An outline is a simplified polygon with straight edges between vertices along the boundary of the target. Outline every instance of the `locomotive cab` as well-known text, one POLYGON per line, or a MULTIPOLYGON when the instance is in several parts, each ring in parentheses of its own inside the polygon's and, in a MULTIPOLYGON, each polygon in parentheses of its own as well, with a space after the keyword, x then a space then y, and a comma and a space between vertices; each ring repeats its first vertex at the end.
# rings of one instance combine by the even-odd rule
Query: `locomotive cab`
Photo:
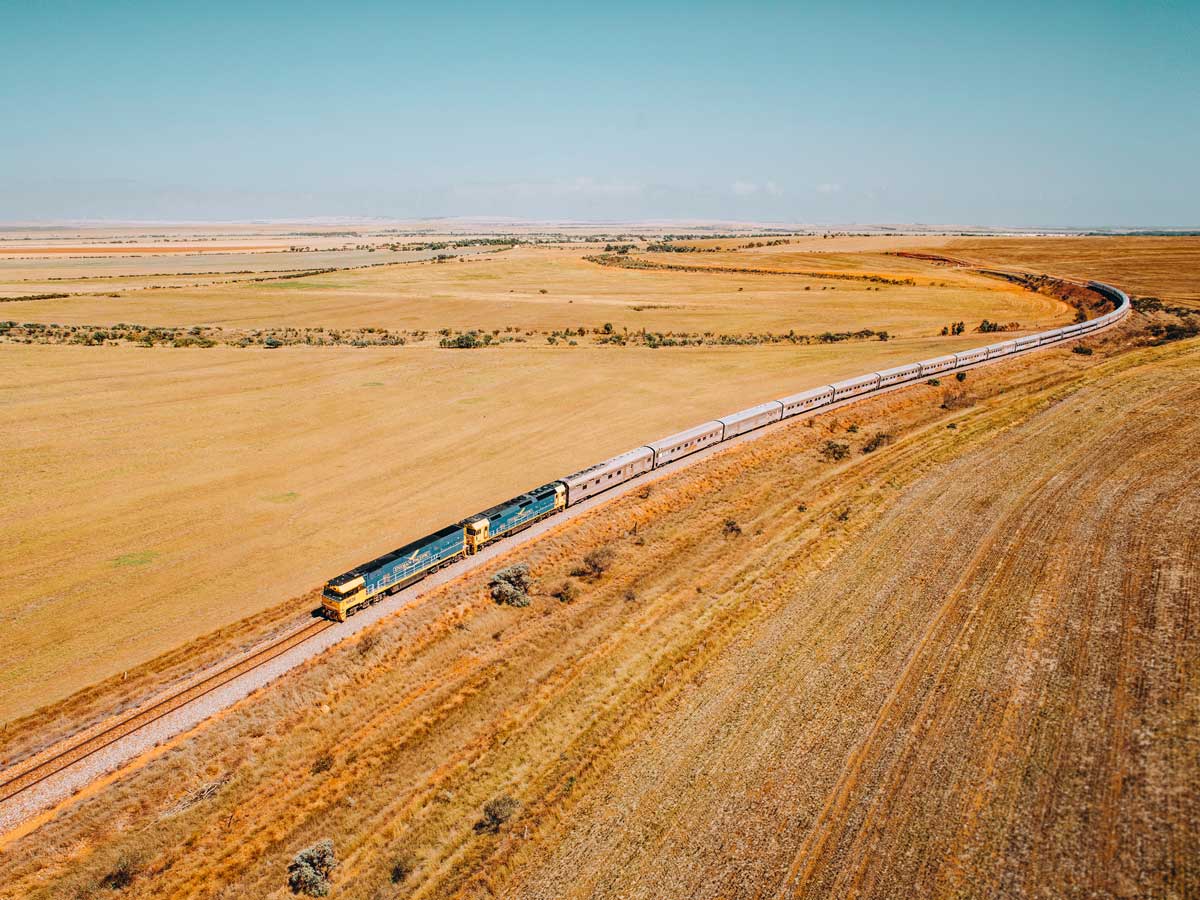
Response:
POLYGON ((362 575, 351 572, 330 580, 325 587, 322 594, 322 606, 326 616, 340 622, 345 622, 352 610, 366 601, 365 581, 362 575))

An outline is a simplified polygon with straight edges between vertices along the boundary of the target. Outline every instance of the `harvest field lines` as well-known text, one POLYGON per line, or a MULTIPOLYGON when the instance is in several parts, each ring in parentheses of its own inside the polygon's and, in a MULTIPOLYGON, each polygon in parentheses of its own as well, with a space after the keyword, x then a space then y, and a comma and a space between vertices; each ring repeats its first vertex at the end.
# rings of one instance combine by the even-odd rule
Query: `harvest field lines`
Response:
POLYGON ((19 717, 193 640, 302 595, 334 573, 545 480, 679 428, 824 381, 981 344, 980 334, 938 335, 952 319, 1019 321, 1025 330, 1070 321, 1064 303, 991 280, 969 287, 804 291, 802 281, 618 270, 587 263, 582 248, 524 247, 474 262, 390 267, 269 284, 141 293, 134 299, 67 298, 18 304, 27 320, 225 321, 240 324, 395 321, 425 327, 452 320, 547 328, 643 322, 665 330, 827 330, 886 324, 893 339, 807 345, 779 344, 675 348, 511 344, 475 351, 448 351, 426 346, 378 349, 285 347, 280 350, 3 345, 0 372, 9 390, 0 416, 10 437, 6 457, 26 474, 7 496, 16 538, 0 549, 0 565, 15 600, 8 625, 12 639, 0 647, 0 714, 19 717), (465 465, 473 476, 449 496, 440 485, 465 465), (78 436, 86 434, 91 453, 77 452, 78 436), (510 448, 537 446, 531 460, 510 448))
MULTIPOLYGON (((288 673, 202 726, 143 758, 8 838, 18 897, 84 892, 133 859, 132 896, 207 896, 215 879, 250 897, 277 891, 279 859, 305 833, 338 834, 338 895, 376 897, 394 860, 415 852, 417 872, 402 896, 745 896, 745 885, 787 885, 790 869, 808 896, 879 893, 891 882, 959 892, 967 878, 1027 879, 1041 862, 995 848, 1012 833, 987 816, 1011 794, 967 793, 971 777, 912 788, 911 758, 935 772, 928 735, 990 773, 1010 773, 1040 708, 1020 699, 932 703, 927 684, 1036 684, 1046 637, 1024 654, 1036 662, 996 677, 1005 642, 1030 620, 1001 610, 981 618, 975 597, 1020 598, 1021 559, 1036 579, 1057 579, 1059 569, 1032 564, 1048 542, 1070 550, 1113 533, 1112 466, 1088 496, 1110 519, 1080 518, 1069 538, 1053 513, 1021 518, 1021 502, 1063 507, 1085 500, 1062 482, 1069 465, 1093 465, 1060 405, 1110 392, 1127 371, 1169 370, 1169 421, 1193 399, 1184 389, 1195 342, 1145 348, 1173 312, 1140 313, 1131 331, 1088 338, 1083 354, 1055 347, 940 385, 919 384, 722 451, 536 533, 519 546, 496 545, 476 570, 439 573, 396 613, 381 605, 351 623, 357 636, 288 673), (885 581, 844 561, 900 504, 909 516, 944 505, 946 523, 913 548, 907 523, 876 537, 879 559, 897 553, 885 581), (537 578, 533 611, 496 608, 485 587, 497 564, 528 560, 537 578), (516 797, 517 816, 493 835, 476 827, 480 806, 504 794, 516 797), (873 857, 883 816, 908 828, 883 872, 873 857), (945 661, 971 649, 978 629, 991 629, 997 644, 978 670, 945 661), (971 713, 1003 708, 994 744, 971 739, 971 713), (929 837, 946 866, 914 869, 904 848, 929 837), (1042 422, 1056 449, 1012 444, 1029 422, 1042 422), (596 573, 580 575, 579 559, 593 548, 611 555, 596 573), (987 471, 990 500, 972 500, 981 483, 961 473, 987 471), (1018 476, 1015 467, 1054 459, 1054 471, 1018 476), (821 448, 845 443, 851 459, 830 464, 821 448), (34 863, 34 843, 61 859, 50 868, 34 863), (894 726, 914 739, 901 750, 884 740, 894 726), (671 867, 644 868, 647 846, 671 867)), ((772 246, 775 265, 841 267, 848 274, 929 272, 923 284, 599 267, 582 247, 519 247, 483 262, 396 267, 400 280, 331 272, 252 311, 259 325, 304 311, 353 321, 368 308, 431 318, 453 308, 588 326, 588 345, 512 346, 462 352, 427 346, 258 350, 4 345, 24 405, 7 407, 37 440, 20 447, 34 480, 16 486, 12 502, 34 504, 54 489, 73 501, 39 513, 19 552, 103 548, 95 566, 43 564, 21 646, 61 684, 94 685, 57 704, 18 694, 0 756, 21 760, 40 744, 185 681, 190 674, 302 624, 317 582, 374 554, 354 532, 386 549, 403 542, 394 505, 361 498, 404 496, 403 519, 420 530, 652 437, 796 388, 998 340, 975 333, 940 336, 960 295, 984 318, 1020 306, 1020 331, 1070 321, 1059 299, 927 260, 888 256, 892 243, 859 260, 772 246), (845 328, 886 307, 892 340, 653 349, 589 344, 614 311, 659 316, 667 330, 749 318, 845 328), (460 456, 463 440, 478 460, 447 508, 442 476, 404 482, 460 456), (83 421, 98 455, 82 460, 65 446, 83 421), (172 539, 104 545, 114 530, 172 539), (93 622, 82 632, 58 614, 63 602, 93 622), (409 412, 402 428, 377 414, 380 402, 409 412), (105 514, 88 510, 89 485, 104 486, 105 514), (602 421, 573 414, 564 431, 559 410, 605 409, 602 421), (540 449, 510 472, 514 445, 540 449), (538 288, 558 271, 571 289, 538 288), (87 606, 119 594, 122 609, 87 606), (277 459, 304 460, 279 478, 277 459), (632 284, 651 295, 631 305, 632 284), (487 441, 498 424, 513 437, 487 441), (264 554, 291 554, 268 568, 264 554), (96 652, 117 644, 121 660, 96 652)), ((1163 482, 1158 522, 1191 515, 1184 471, 1163 482)), ((259 294, 230 287, 162 310, 232 309, 259 294)), ((1105 421, 1128 432, 1148 414, 1141 382, 1105 421)), ((1121 841, 1107 840, 1109 868, 1132 884, 1146 884, 1121 841)), ((1017 603, 1056 604, 1065 585, 1097 585, 1075 574, 1017 603)), ((46 317, 67 313, 87 297, 33 302, 46 317)), ((1120 495, 1136 509, 1149 480, 1120 495)), ((1111 822, 1129 803, 1112 801, 1098 819, 1111 822)), ((1079 862, 1094 884, 1107 885, 1094 862, 1079 862)), ((1053 614, 1037 627, 1052 634, 1068 620, 1053 614)), ((1172 563, 1151 551, 1143 570, 1172 563)), ((1155 782, 1170 790, 1178 763, 1155 782)), ((1186 803, 1170 821, 1187 828, 1186 803)), ((1163 461, 1127 454, 1135 467, 1163 461)))
MULTIPOLYGON (((969 405, 940 410, 945 391, 921 385, 727 451, 566 525, 523 551, 540 582, 536 611, 499 608, 485 595, 489 568, 433 592, 422 605, 373 628, 107 790, 80 803, 6 851, 10 876, 0 896, 53 896, 97 880, 121 858, 137 859, 131 896, 199 896, 217 882, 252 896, 275 892, 282 857, 313 834, 337 835, 339 896, 374 897, 394 860, 412 852, 417 862, 404 896, 746 896, 781 880, 855 743, 868 729, 921 634, 938 635, 937 612, 954 596, 960 612, 993 611, 926 641, 922 667, 940 660, 944 688, 915 677, 902 710, 917 723, 931 697, 951 704, 944 742, 930 742, 921 727, 894 729, 907 750, 863 771, 904 788, 923 816, 885 833, 900 851, 881 855, 870 821, 826 819, 827 847, 858 835, 866 842, 820 858, 804 887, 805 896, 842 896, 852 887, 896 883, 951 894, 955 859, 971 858, 972 883, 1064 885, 1074 874, 1146 890, 1195 879, 1192 862, 1135 855, 1170 850, 1162 841, 1118 853, 1107 867, 1087 858, 1064 864, 1076 844, 1031 803, 1028 823, 986 818, 963 790, 987 777, 940 778, 947 761, 1005 759, 1003 788, 1073 803, 1101 794, 1062 788, 1056 765, 1073 772, 1079 745, 1120 746, 1102 718, 1040 711, 1048 679, 1067 680, 1104 711, 1114 707, 1091 692, 1115 681, 1091 666, 1048 666, 1039 661, 1054 641, 1081 648, 1112 639, 1110 605, 1097 607, 1097 623, 1069 614, 1063 603, 1092 606, 1093 591, 1071 566, 1095 564, 1094 529, 1153 528, 1122 551, 1160 561, 1141 568, 1161 599, 1157 642, 1196 641, 1178 626, 1196 541, 1164 558, 1160 544, 1194 513, 1193 470, 1161 463, 1196 438, 1194 421, 1178 416, 1195 403, 1195 342, 1119 353, 1120 338, 1102 338, 1096 362, 1061 349, 972 374, 969 405), (1040 741, 1014 739, 988 725, 1011 697, 1021 711, 1006 720, 1045 742, 1068 728, 1069 741, 1024 784, 1020 758, 1040 741), (564 605, 546 596, 588 550, 599 545, 616 552, 601 576, 581 579, 582 598, 564 605), (829 436, 858 443, 880 428, 895 435, 888 448, 832 467, 815 452, 829 436), (946 866, 923 866, 902 848, 932 828, 935 841, 968 838, 946 866), (506 792, 519 800, 518 814, 494 837, 473 827, 483 802, 506 792), (1059 549, 1058 589, 1037 586, 1047 540, 1059 549), (1039 855, 1030 858, 994 850, 1020 832, 1038 836, 1039 855), (1055 513, 1098 490, 1104 501, 1084 519, 1055 513), (1006 646, 1028 640, 1027 665, 1009 671, 1006 646), (1151 455, 1124 451, 1145 437, 1169 442, 1151 455), (945 668, 950 645, 975 665, 945 668), (1032 568, 1004 565, 1004 545, 1032 568), (1032 517, 1021 503, 1031 499, 1050 508, 1032 517), (1052 490, 1030 491, 1027 469, 1052 490), (1105 460, 1093 479, 1074 477, 1105 460)), ((1126 816, 1187 776, 1146 758, 1153 781, 1127 780, 1126 816)), ((1115 684, 1151 682, 1136 709, 1162 711, 1161 676, 1129 669, 1115 684)), ((1194 811, 1177 806, 1156 833, 1183 826, 1194 811)), ((1105 579, 1137 568, 1100 553, 1105 579)), ((1109 756, 1098 755, 1084 777, 1105 784, 1109 756)))
MULTIPOLYGON (((15 825, 19 817, 88 784, 79 773, 69 773, 46 785, 56 775, 129 737, 122 746, 110 751, 102 762, 88 762, 91 772, 104 771, 96 766, 112 768, 154 748, 149 739, 133 733, 143 727, 137 723, 155 724, 186 704, 206 703, 207 714, 244 697, 254 686, 261 686, 307 657, 287 652, 309 639, 295 640, 315 625, 264 643, 249 655, 226 664, 215 665, 210 673, 201 671, 190 682, 99 729, 87 729, 87 734, 71 735, 59 744, 25 747, 10 744, 7 749, 10 761, 0 788, 0 827, 15 825), (209 700, 206 695, 244 675, 248 686, 227 691, 224 701, 209 700), (13 752, 25 753, 35 750, 33 758, 12 765, 13 752), (290 657, 261 674, 255 670, 285 654, 290 657)), ((396 609, 409 605, 432 588, 464 576, 468 572, 558 526, 564 519, 556 519, 528 530, 522 535, 454 567, 454 571, 432 578, 425 584, 403 592, 371 617, 359 620, 356 630, 396 609)), ((645 491, 653 489, 648 484, 698 462, 717 452, 762 437, 781 427, 795 424, 798 419, 791 419, 731 439, 647 474, 645 491)), ((636 488, 641 480, 572 506, 566 518, 570 519, 636 488)), ((174 736, 198 720, 194 717, 158 727, 155 742, 174 736)), ((821 407, 824 414, 862 400, 850 397, 821 407)), ((874 390, 872 396, 895 392, 911 385, 899 384, 874 390)), ((957 368, 964 373, 990 363, 986 359, 957 368)), ((309 652, 315 654, 341 638, 331 638, 309 652)), ((47 740, 54 732, 43 725, 38 731, 47 740)), ((1086 335, 1093 340, 1112 323, 1086 335)), ((1037 352, 1036 346, 1025 352, 1037 352)), ((318 637, 323 627, 312 636, 318 637)))

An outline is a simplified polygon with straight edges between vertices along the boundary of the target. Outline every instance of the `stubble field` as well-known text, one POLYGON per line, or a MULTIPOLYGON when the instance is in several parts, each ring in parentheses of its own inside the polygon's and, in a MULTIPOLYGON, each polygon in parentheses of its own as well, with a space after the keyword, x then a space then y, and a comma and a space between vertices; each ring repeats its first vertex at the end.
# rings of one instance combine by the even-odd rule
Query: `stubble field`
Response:
MULTIPOLYGON (((286 866, 299 849, 329 837, 338 857, 332 895, 352 898, 1190 896, 1200 890, 1198 565, 1200 340, 1163 340, 1158 310, 1086 343, 1090 356, 1061 347, 968 374, 966 382, 919 386, 770 433, 572 521, 491 567, 525 560, 537 581, 530 608, 496 607, 486 592, 490 569, 466 576, 298 670, 2 847, 6 874, 0 897, 124 896, 141 897, 287 897, 286 866), (506 798, 504 821, 486 821, 485 803, 506 798), (840 463, 821 452, 831 440, 850 451, 840 463)), ((256 438, 252 417, 200 417, 180 446, 307 448, 313 430, 270 413, 324 403, 384 437, 388 426, 348 399, 367 373, 341 365, 390 367, 406 385, 444 360, 451 384, 472 373, 480 396, 493 393, 487 370, 540 374, 560 360, 565 384, 591 369, 596 393, 643 382, 605 426, 643 421, 665 378, 672 405, 715 403, 710 372, 723 363, 744 392, 794 373, 821 351, 820 370, 954 340, 914 336, 822 346, 500 348, 459 353, 412 346, 390 353, 307 347, 273 351, 1 346, 66 366, 39 407, 69 407, 85 385, 104 384, 113 359, 151 368, 117 376, 110 402, 136 419, 153 447, 175 429, 154 425, 153 410, 164 402, 189 406, 191 386, 235 409, 251 380, 280 387, 256 398, 267 434, 256 438), (152 359, 200 360, 140 414, 130 396, 165 379, 152 359)), ((237 471, 224 501, 237 506, 236 484, 251 484, 264 517, 252 534, 233 525, 250 507, 217 524, 231 545, 295 526, 325 527, 299 506, 308 491, 326 503, 371 487, 373 461, 363 456, 331 485, 259 494, 279 460, 237 471)), ((1188 241, 1178 243, 1172 265, 1158 248, 1142 273, 1128 260, 1126 287, 1181 302, 1197 290, 1188 241)), ((987 243, 1043 272, 1042 244, 987 243)), ((326 472, 348 451, 326 432, 319 467, 326 472)), ((471 422, 467 414, 440 435, 434 422, 420 439, 434 448, 471 422)), ((370 524, 348 515, 334 527, 378 529, 395 514, 385 507, 370 524)), ((795 271, 813 262, 773 248, 771 264, 795 271)), ((876 271, 891 243, 857 259, 860 271, 876 271)), ((199 485, 220 465, 215 454, 196 463, 199 485)), ((134 444, 115 427, 97 432, 117 448, 134 444)), ((693 272, 616 270, 622 274, 706 278, 693 272)), ((1077 252, 1099 253, 1107 239, 1079 239, 1077 252)), ((481 409, 510 423, 522 406, 481 409)), ((116 567, 148 575, 157 557, 116 567)), ((1055 250, 1064 271, 1080 266, 1055 250)), ((955 270, 929 263, 943 281, 955 270)), ((590 432, 589 456, 605 432, 590 432)))
POLYGON ((341 897, 498 897, 1185 896, 1196 889, 1198 650, 1195 607, 1200 468, 1188 450, 1197 440, 1196 340, 1151 347, 1121 335, 1094 341, 1091 358, 1060 349, 971 374, 963 387, 918 387, 769 434, 574 521, 515 556, 529 563, 539 583, 532 607, 499 608, 486 596, 487 571, 466 577, 286 679, 5 850, 8 878, 0 897, 88 896, 116 872, 130 876, 124 897, 285 897, 285 864, 298 849, 328 836, 340 860, 332 888, 341 897), (485 802, 511 796, 516 810, 495 829, 479 826, 485 802), (585 554, 605 547, 611 556, 599 575, 571 575, 585 554), (831 464, 818 452, 828 439, 848 444, 851 458, 831 464), (550 596, 565 581, 580 591, 571 604, 550 596), (863 449, 879 433, 890 437, 872 454, 863 449))
MULTIPOLYGON (((199 322, 241 328, 325 326, 426 329, 426 338, 395 347, 214 347, 0 344, 4 464, 21 475, 6 492, 0 573, 10 592, 0 645, 0 717, 12 720, 199 637, 299 597, 345 569, 511 495, 688 425, 836 378, 978 344, 984 335, 937 336, 949 320, 1017 322, 1028 330, 1071 318, 1065 304, 994 280, 926 265, 918 283, 893 285, 782 276, 628 270, 586 261, 595 248, 526 246, 461 262, 391 266, 274 282, 13 302, 0 310, 25 322, 106 325, 121 321, 186 328, 199 322), (750 342, 731 346, 662 347, 597 345, 607 322, 619 334, 647 329, 674 333, 751 335, 750 342), (476 351, 437 348, 442 327, 491 329, 520 339, 476 351), (893 338, 822 343, 760 342, 753 335, 858 330, 887 330, 893 338), (578 333, 548 345, 546 332, 578 333)), ((895 259, 903 279, 924 265, 895 259)))

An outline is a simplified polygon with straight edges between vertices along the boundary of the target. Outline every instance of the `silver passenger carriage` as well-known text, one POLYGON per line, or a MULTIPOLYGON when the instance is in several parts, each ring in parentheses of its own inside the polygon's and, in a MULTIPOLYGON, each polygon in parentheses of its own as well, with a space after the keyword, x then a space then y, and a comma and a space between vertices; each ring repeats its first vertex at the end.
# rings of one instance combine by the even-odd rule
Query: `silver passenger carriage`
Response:
POLYGON ((827 404, 833 401, 834 389, 832 385, 825 385, 779 399, 782 406, 782 417, 787 418, 827 404))
POLYGON ((959 352, 954 354, 956 361, 956 367, 968 366, 987 359, 987 347, 981 347, 959 352))
POLYGON ((723 438, 724 427, 721 421, 714 420, 648 444, 648 449, 654 453, 653 467, 656 468, 720 442, 723 438))
POLYGON ((952 354, 922 361, 919 363, 922 377, 947 370, 956 366, 956 357, 952 354))
POLYGON ((770 401, 723 417, 718 420, 724 427, 724 435, 723 440, 728 440, 733 437, 778 421, 782 418, 783 404, 779 401, 770 401))
POLYGON ((886 369, 875 373, 880 379, 879 386, 884 387, 904 383, 920 376, 920 363, 911 363, 904 365, 886 369))
POLYGON ((652 469, 654 465, 652 451, 646 447, 639 447, 560 479, 567 488, 567 505, 571 506, 587 498, 631 479, 652 469))
POLYGON ((876 372, 867 375, 859 376, 832 384, 834 401, 838 401, 872 391, 879 386, 880 377, 876 372))

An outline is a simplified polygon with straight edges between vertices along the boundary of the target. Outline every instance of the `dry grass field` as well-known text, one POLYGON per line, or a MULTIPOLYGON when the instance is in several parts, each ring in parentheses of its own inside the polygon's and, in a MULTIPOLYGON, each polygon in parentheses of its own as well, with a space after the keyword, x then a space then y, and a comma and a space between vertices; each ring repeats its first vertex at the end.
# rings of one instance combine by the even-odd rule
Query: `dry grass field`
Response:
POLYGON ((1062 348, 971 374, 962 387, 918 387, 791 427, 727 452, 572 522, 521 552, 540 584, 530 608, 498 608, 486 595, 487 571, 457 581, 282 681, 4 849, 4 898, 120 896, 126 897, 286 897, 286 863, 299 849, 328 836, 338 855, 332 895, 349 898, 1189 896, 1200 890, 1197 728, 1200 646, 1196 614, 1200 464, 1197 460, 1200 340, 1149 346, 1125 333, 1095 341, 1092 357, 1062 348), (584 554, 605 547, 611 556, 599 575, 572 576, 584 554), (514 800, 504 821, 484 822, 483 805, 502 796, 514 800), (850 445, 850 458, 833 464, 818 451, 830 439, 850 445), (568 580, 580 591, 572 604, 549 595, 568 580), (862 450, 880 432, 891 438, 871 454, 862 450))
POLYGON ((1174 304, 1200 306, 1200 237, 1088 237, 1023 239, 999 238, 958 239, 946 242, 938 252, 970 261, 1084 279, 1098 279, 1121 285, 1133 293, 1158 297, 1174 304))
MULTIPOLYGON (((1018 321, 1028 329, 1070 319, 1064 304, 1002 283, 903 259, 872 256, 871 269, 892 261, 905 279, 925 267, 919 285, 886 286, 780 276, 628 270, 588 263, 586 248, 529 245, 463 263, 400 265, 275 282, 11 303, 20 320, 65 323, 224 323, 233 327, 293 325, 555 329, 578 327, 751 334, 875 328, 893 333, 890 341, 665 348, 595 346, 592 333, 577 346, 549 346, 542 337, 471 352, 436 348, 437 333, 416 346, 357 349, 347 347, 260 349, 0 344, 0 454, 6 469, 21 473, 4 494, 0 570, 10 597, 0 643, 0 718, 11 720, 155 658, 189 641, 298 598, 350 566, 527 488, 687 425, 835 378, 977 344, 981 335, 936 336, 952 319, 1018 321)), ((853 253, 820 264, 852 270, 853 253)), ((27 722, 23 734, 45 734, 27 722)))
MULTIPOLYGON (((805 335, 867 326, 902 336, 927 336, 951 316, 975 323, 984 318, 1038 328, 1063 316, 1062 308, 1042 297, 990 280, 900 258, 890 259, 903 279, 923 267, 922 283, 910 286, 716 272, 702 273, 623 269, 598 265, 583 258, 597 248, 523 246, 509 251, 479 254, 464 261, 346 270, 297 279, 128 292, 118 297, 88 295, 0 305, 0 313, 22 322, 50 322, 80 325, 109 325, 120 322, 162 326, 216 325, 241 328, 284 326, 358 328, 491 330, 509 328, 542 332, 567 328, 596 329, 610 322, 616 329, 732 334, 795 331, 805 335)), ((854 258, 848 253, 836 259, 822 258, 822 270, 854 258)), ((710 254, 670 254, 689 263, 710 254)))

